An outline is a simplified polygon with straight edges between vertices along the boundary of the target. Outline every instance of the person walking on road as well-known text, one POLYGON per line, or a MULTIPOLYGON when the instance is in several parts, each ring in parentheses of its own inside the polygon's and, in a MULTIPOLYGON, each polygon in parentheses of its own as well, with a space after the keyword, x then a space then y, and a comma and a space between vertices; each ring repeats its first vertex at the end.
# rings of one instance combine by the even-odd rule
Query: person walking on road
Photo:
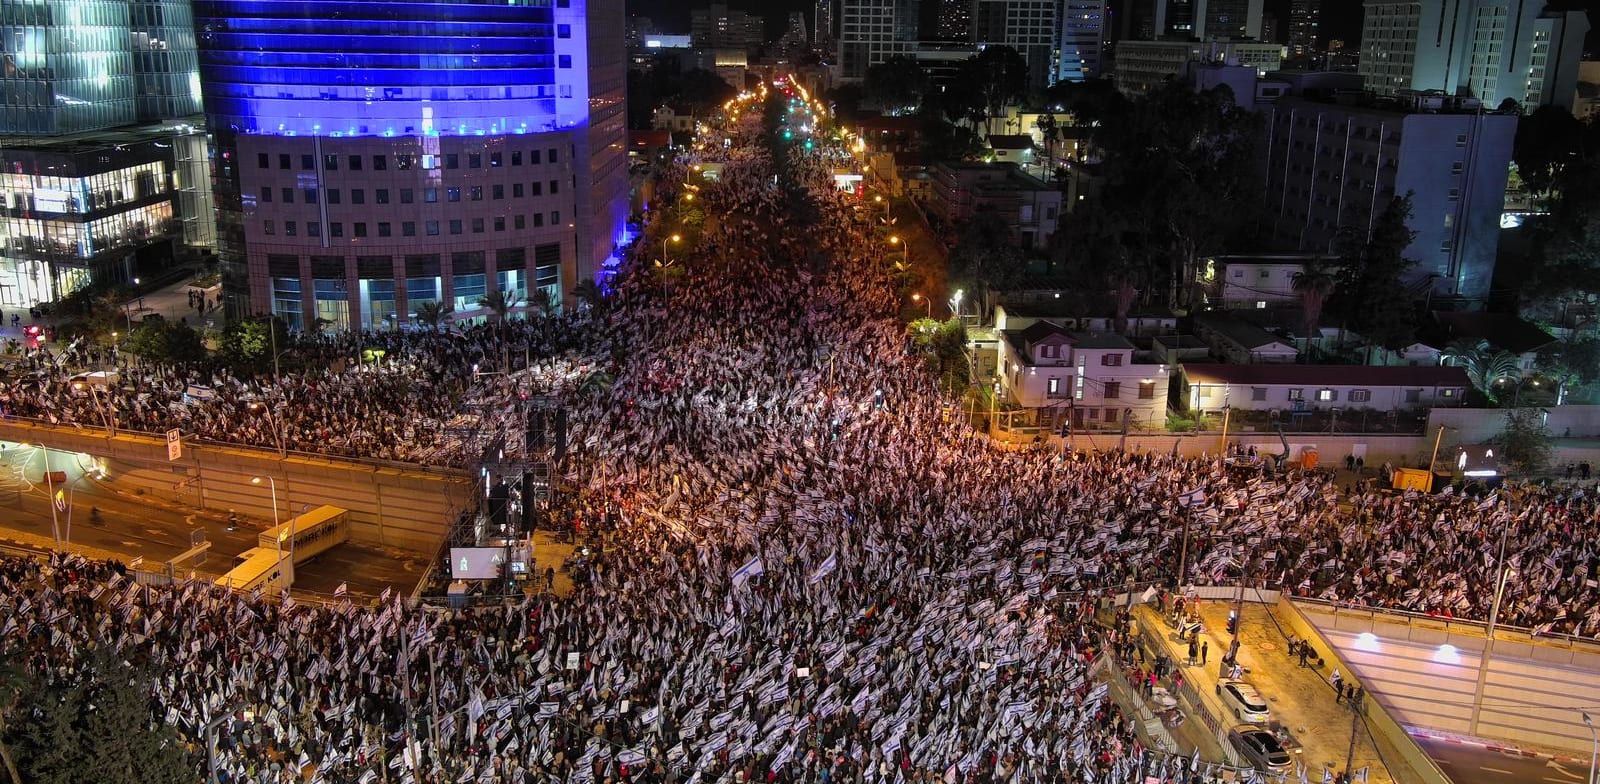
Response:
POLYGON ((1330 682, 1336 692, 1339 692, 1341 687, 1342 677, 1338 669, 1336 667, 1331 674, 1330 678, 1330 682))
POLYGON ((1198 658, 1199 648, 1195 639, 1191 638, 1188 645, 1188 664, 1193 665, 1198 658))
POLYGON ((1208 656, 1208 642, 1202 641, 1200 647, 1200 663, 1203 667, 1207 662, 1208 656))

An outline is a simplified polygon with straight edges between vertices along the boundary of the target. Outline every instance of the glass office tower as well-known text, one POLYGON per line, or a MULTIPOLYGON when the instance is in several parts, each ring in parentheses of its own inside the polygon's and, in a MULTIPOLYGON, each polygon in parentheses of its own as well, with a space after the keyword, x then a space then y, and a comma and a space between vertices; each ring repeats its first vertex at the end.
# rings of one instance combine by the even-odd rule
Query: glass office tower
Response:
POLYGON ((301 330, 321 319, 331 330, 404 326, 425 301, 451 307, 461 319, 481 313, 476 298, 498 287, 526 302, 559 301, 606 262, 621 236, 626 184, 623 114, 623 17, 619 0, 456 0, 452 2, 307 0, 284 7, 247 0, 195 0, 205 110, 218 147, 216 189, 225 296, 234 315, 276 313, 301 330))

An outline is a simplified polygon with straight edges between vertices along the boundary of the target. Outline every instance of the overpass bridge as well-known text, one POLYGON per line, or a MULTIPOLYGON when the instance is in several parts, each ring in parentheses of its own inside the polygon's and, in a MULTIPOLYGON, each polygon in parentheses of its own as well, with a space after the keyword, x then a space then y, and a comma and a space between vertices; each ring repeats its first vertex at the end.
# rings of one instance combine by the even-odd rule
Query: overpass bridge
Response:
MULTIPOLYGON (((472 502, 473 485, 466 471, 390 462, 272 451, 184 438, 179 455, 172 459, 165 437, 120 429, 113 435, 102 429, 65 426, 14 418, 0 419, 0 441, 39 446, 55 452, 79 454, 98 464, 123 491, 195 508, 271 520, 274 516, 273 482, 251 483, 253 477, 271 477, 275 480, 278 517, 285 520, 305 509, 331 505, 349 510, 350 541, 429 554, 434 553, 455 517, 472 502)), ((86 458, 62 459, 65 464, 82 464, 86 458)), ((41 463, 29 465, 36 473, 44 470, 41 463)))

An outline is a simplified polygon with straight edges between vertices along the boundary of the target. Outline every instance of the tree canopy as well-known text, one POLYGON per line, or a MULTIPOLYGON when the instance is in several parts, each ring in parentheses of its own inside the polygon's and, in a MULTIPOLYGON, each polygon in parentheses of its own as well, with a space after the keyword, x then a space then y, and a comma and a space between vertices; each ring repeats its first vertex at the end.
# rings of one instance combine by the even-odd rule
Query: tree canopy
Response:
POLYGON ((1096 99, 1106 112, 1095 127, 1094 142, 1103 151, 1101 209, 1127 223, 1139 237, 1129 247, 1129 263, 1138 266, 1138 276, 1148 287, 1146 299, 1162 288, 1172 308, 1189 308, 1199 259, 1224 250, 1249 223, 1251 211, 1238 208, 1258 193, 1259 173, 1255 155, 1260 129, 1260 118, 1238 107, 1226 87, 1197 93, 1173 81, 1133 100, 1096 99))
POLYGON ((914 58, 898 54, 883 62, 870 66, 865 73, 862 85, 866 98, 879 107, 886 115, 897 115, 914 111, 920 106, 929 86, 928 74, 914 58))
POLYGON ((85 665, 69 678, 44 679, 24 672, 18 676, 26 680, 4 724, 4 744, 27 784, 96 784, 109 781, 137 781, 146 784, 187 784, 195 779, 195 761, 174 728, 154 723, 148 698, 148 675, 104 650, 87 656, 85 665))

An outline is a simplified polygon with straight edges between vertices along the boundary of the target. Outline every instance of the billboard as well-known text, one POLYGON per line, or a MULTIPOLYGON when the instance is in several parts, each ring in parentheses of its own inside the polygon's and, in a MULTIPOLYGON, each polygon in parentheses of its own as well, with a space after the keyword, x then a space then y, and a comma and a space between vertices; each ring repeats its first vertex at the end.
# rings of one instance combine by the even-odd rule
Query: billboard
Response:
POLYGON ((451 552, 451 574, 453 579, 491 579, 501 577, 503 565, 506 561, 506 549, 502 547, 452 547, 451 552))

